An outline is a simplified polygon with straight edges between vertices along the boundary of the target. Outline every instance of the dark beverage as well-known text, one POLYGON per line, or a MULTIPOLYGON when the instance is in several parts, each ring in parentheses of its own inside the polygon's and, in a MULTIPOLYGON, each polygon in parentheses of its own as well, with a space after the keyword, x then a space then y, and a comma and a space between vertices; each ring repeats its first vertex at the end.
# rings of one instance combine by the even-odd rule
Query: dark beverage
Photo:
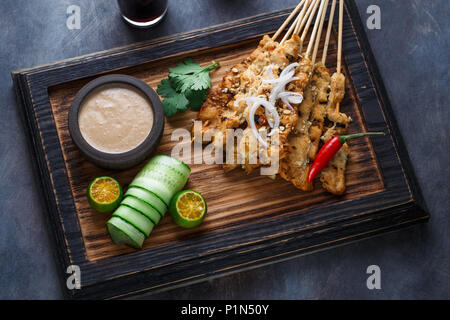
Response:
POLYGON ((168 0, 118 0, 118 2, 122 15, 126 22, 134 26, 139 27, 149 27, 154 25, 158 23, 164 16, 167 10, 167 6, 168 0))

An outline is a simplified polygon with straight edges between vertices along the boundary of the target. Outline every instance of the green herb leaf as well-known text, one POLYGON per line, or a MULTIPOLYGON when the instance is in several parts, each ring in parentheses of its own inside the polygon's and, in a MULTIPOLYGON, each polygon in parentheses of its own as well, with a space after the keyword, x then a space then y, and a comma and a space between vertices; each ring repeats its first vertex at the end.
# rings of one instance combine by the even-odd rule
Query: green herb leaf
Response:
POLYGON ((207 89, 203 89, 205 90, 190 90, 186 91, 185 95, 186 97, 189 101, 189 107, 193 110, 198 112, 206 99, 207 95, 207 89))
POLYGON ((174 88, 173 88, 170 80, 169 79, 165 79, 160 82, 162 83, 158 85, 157 89, 157 93, 161 96, 167 98, 175 95, 178 94, 174 88))
POLYGON ((165 99, 164 99, 162 103, 163 105, 164 111, 167 117, 170 117, 174 115, 178 112, 182 113, 186 111, 189 103, 189 100, 182 94, 177 94, 173 96, 165 99))
POLYGON ((183 93, 190 89, 191 90, 201 90, 208 89, 211 85, 211 81, 209 75, 209 71, 219 67, 219 63, 215 63, 203 68, 197 63, 191 59, 185 59, 184 62, 177 63, 177 67, 169 69, 170 72, 169 77, 175 86, 177 91, 183 93))
POLYGON ((157 93, 161 96, 165 98, 162 102, 166 116, 170 117, 174 115, 178 112, 182 113, 186 111, 189 106, 193 111, 198 111, 206 99, 207 95, 207 90, 211 85, 211 81, 208 72, 214 69, 220 67, 219 63, 214 63, 206 67, 202 67, 197 63, 188 57, 183 62, 179 62, 175 68, 170 68, 169 78, 162 80, 157 89, 157 93))
POLYGON ((202 72, 192 76, 180 75, 174 76, 176 77, 171 78, 176 86, 177 91, 185 92, 188 90, 201 90, 208 89, 211 85, 211 81, 208 73, 202 72))
POLYGON ((177 74, 184 75, 191 74, 199 72, 200 72, 204 69, 201 66, 190 58, 188 58, 183 61, 184 62, 180 62, 176 63, 177 67, 173 68, 169 68, 170 75, 171 74, 177 74))

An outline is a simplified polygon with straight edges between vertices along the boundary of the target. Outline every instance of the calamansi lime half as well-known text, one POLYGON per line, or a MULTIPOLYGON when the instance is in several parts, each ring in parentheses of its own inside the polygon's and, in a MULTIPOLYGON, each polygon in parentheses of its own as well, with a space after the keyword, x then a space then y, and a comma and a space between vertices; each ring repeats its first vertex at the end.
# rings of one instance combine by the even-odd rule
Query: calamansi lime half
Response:
POLYGON ((185 190, 176 194, 171 201, 169 208, 169 211, 174 222, 178 225, 185 228, 192 228, 197 226, 201 224, 205 216, 207 211, 207 207, 206 202, 202 195, 196 191, 190 190, 185 190))
POLYGON ((88 188, 87 193, 88 201, 92 208, 97 211, 103 213, 110 212, 116 209, 119 205, 122 199, 123 194, 122 192, 122 188, 118 182, 118 181, 111 177, 106 176, 102 176, 95 179, 91 182, 88 188))

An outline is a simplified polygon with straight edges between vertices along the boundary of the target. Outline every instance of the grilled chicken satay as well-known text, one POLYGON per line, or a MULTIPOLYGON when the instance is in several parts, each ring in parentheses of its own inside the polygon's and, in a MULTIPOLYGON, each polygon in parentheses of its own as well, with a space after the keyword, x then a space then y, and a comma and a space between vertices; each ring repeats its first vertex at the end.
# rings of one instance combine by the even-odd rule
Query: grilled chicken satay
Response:
MULTIPOLYGON (((272 53, 270 57, 270 67, 273 78, 278 78, 284 69, 292 63, 299 63, 295 70, 295 76, 300 80, 308 76, 304 74, 305 70, 301 63, 302 59, 299 54, 302 44, 299 35, 294 35, 291 39, 278 46, 272 53)), ((298 106, 294 104, 288 105, 279 100, 274 104, 280 117, 280 125, 278 131, 279 146, 277 151, 281 160, 288 155, 288 138, 295 126, 298 120, 298 106)), ((248 143, 244 147, 237 152, 244 152, 243 158, 246 162, 241 166, 247 173, 251 173, 254 169, 264 165, 270 165, 271 152, 275 149, 271 148, 262 150, 262 145, 258 151, 260 157, 257 157, 257 163, 250 163, 249 159, 251 155, 248 153, 250 149, 248 143), (261 162, 261 156, 267 160, 265 164, 261 162)), ((258 129, 263 128, 268 129, 268 120, 265 113, 261 107, 256 111, 256 123, 258 129)), ((264 84, 257 90, 257 95, 269 100, 273 84, 264 84)), ((296 90, 289 90, 289 86, 285 90, 302 93, 303 88, 295 86, 290 87, 296 90)), ((247 117, 247 123, 249 123, 248 113, 244 113, 247 117)), ((270 145, 270 138, 267 143, 270 145)), ((246 106, 247 111, 250 106, 246 106)))
MULTIPOLYGON (((279 138, 279 147, 276 151, 279 155, 280 163, 279 172, 281 176, 303 191, 311 191, 314 187, 307 180, 308 172, 319 148, 321 140, 325 142, 335 135, 341 135, 347 131, 351 118, 340 112, 336 105, 341 102, 345 94, 345 78, 340 72, 341 61, 338 56, 338 72, 330 76, 328 69, 324 65, 326 52, 321 62, 314 65, 308 58, 300 56, 302 41, 295 33, 291 39, 280 44, 265 36, 255 51, 241 63, 233 67, 216 89, 211 91, 200 111, 199 118, 203 123, 202 130, 215 129, 224 136, 219 140, 222 148, 226 142, 226 129, 243 129, 243 137, 237 144, 233 143, 232 147, 234 158, 244 162, 242 167, 248 174, 267 162, 261 162, 261 148, 254 148, 260 138, 255 131, 270 132, 269 122, 272 125, 271 110, 275 107, 280 119, 280 125, 277 129, 279 138), (304 101, 299 105, 290 105, 280 101, 271 101, 272 107, 258 107, 246 98, 259 98, 269 102, 274 83, 263 82, 267 79, 267 70, 270 69, 270 79, 279 77, 284 68, 295 61, 301 65, 296 68, 295 76, 299 79, 286 85, 285 91, 301 93, 304 101), (254 114, 255 126, 253 126, 253 119, 249 119, 250 109, 254 114), (256 158, 256 163, 252 162, 256 158)), ((333 194, 342 194, 345 190, 345 172, 350 147, 345 144, 321 174, 320 178, 324 188, 333 194)), ((313 32, 321 34, 322 26, 326 13, 326 9, 322 13, 322 19, 319 26, 317 18, 313 32)), ((224 170, 231 170, 239 166, 239 164, 224 164, 224 170)), ((271 146, 266 149, 266 154, 269 159, 274 150, 271 146)), ((320 38, 318 38, 312 57, 315 59, 320 38)), ((306 57, 311 54, 312 46, 308 46, 306 57)), ((304 37, 310 24, 309 20, 302 36, 304 37)), ((328 40, 330 32, 330 22, 327 34, 328 40)), ((270 137, 267 142, 270 146, 270 137)))
POLYGON ((310 83, 305 91, 304 100, 300 106, 300 119, 296 128, 296 133, 289 138, 289 148, 290 154, 280 162, 280 176, 284 179, 293 183, 295 187, 304 191, 313 191, 313 185, 307 181, 307 177, 310 166, 318 150, 320 139, 323 132, 326 113, 326 104, 328 99, 327 92, 330 81, 330 77, 328 71, 321 63, 316 63, 310 83))
MULTIPOLYGON (((211 129, 216 130, 216 135, 222 135, 222 139, 216 139, 222 141, 222 145, 216 145, 216 148, 224 147, 226 143, 226 129, 246 128, 244 115, 245 107, 243 104, 235 105, 235 100, 254 95, 262 84, 265 67, 271 64, 270 56, 278 48, 278 43, 274 41, 268 36, 264 36, 256 50, 246 59, 241 63, 233 67, 225 77, 216 89, 211 91, 201 109, 199 113, 199 119, 202 120, 202 134, 211 129)), ((237 163, 233 164, 228 163, 223 165, 224 169, 227 171, 233 170, 239 166, 237 163)), ((236 163, 237 161, 237 155, 236 148, 232 147, 234 150, 234 157, 236 163)))
POLYGON ((327 131, 324 135, 323 140, 328 141, 332 136, 337 134, 341 135, 346 133, 349 125, 352 119, 345 114, 338 111, 336 105, 341 103, 344 97, 345 93, 345 76, 342 74, 334 73, 331 78, 329 100, 327 106, 327 119, 333 124, 327 128, 327 131))
MULTIPOLYGON (((243 99, 247 97, 258 97, 269 100, 273 84, 267 83, 263 83, 262 80, 270 80, 269 71, 274 79, 278 78, 283 70, 292 63, 302 60, 299 56, 299 51, 301 47, 301 39, 296 35, 279 46, 269 54, 268 61, 257 61, 262 64, 258 68, 264 70, 259 76, 259 81, 253 81, 251 86, 246 90, 236 95, 232 103, 236 101, 240 101, 235 108, 241 116, 241 123, 245 126, 250 127, 249 110, 252 107, 243 99)), ((263 165, 270 165, 271 154, 274 148, 270 147, 266 149, 262 146, 256 149, 249 145, 253 140, 251 139, 242 139, 234 150, 236 160, 238 157, 243 160, 242 168, 248 173, 263 165), (260 162, 261 157, 268 161, 260 162)), ((297 122, 297 105, 288 106, 281 101, 277 101, 275 106, 280 117, 280 125, 278 129, 279 147, 277 151, 280 158, 285 157, 288 153, 287 138, 297 122)), ((255 122, 257 129, 264 129, 269 132, 269 120, 264 109, 261 107, 257 109, 255 116, 255 122)), ((299 79, 304 79, 306 76, 302 74, 305 66, 300 64, 295 71, 296 75, 299 79)), ((223 166, 226 171, 232 170, 238 166, 237 164, 225 164, 223 166)), ((245 129, 245 133, 249 134, 253 131, 245 129)), ((296 92, 302 92, 301 88, 297 88, 296 92)), ((270 138, 267 143, 270 145, 270 138)))
POLYGON ((341 195, 346 191, 345 173, 348 160, 348 157, 350 153, 350 149, 347 143, 345 143, 334 157, 327 166, 321 172, 320 176, 320 180, 324 189, 333 194, 337 195, 341 195))
MULTIPOLYGON (((348 128, 351 118, 343 113, 339 112, 336 108, 337 104, 342 102, 345 92, 345 75, 336 73, 331 77, 331 80, 329 99, 327 107, 327 118, 331 124, 322 137, 322 142, 326 142, 336 135, 342 135, 347 133, 348 128)), ((322 186, 329 192, 336 195, 340 195, 344 193, 346 189, 345 179, 345 175, 350 149, 347 143, 345 143, 328 165, 322 171, 320 175, 320 181, 322 182, 322 186)))
POLYGON ((290 136, 288 141, 289 147, 289 155, 280 161, 280 168, 279 173, 282 178, 293 183, 295 187, 304 191, 311 191, 313 186, 307 182, 307 175, 309 162, 308 155, 311 142, 309 135, 309 129, 311 125, 309 118, 316 98, 315 87, 312 83, 306 87, 304 94, 304 99, 299 108, 300 112, 300 118, 297 124, 295 133, 290 136))
POLYGON ((211 129, 219 130, 225 136, 226 129, 237 128, 242 124, 242 114, 234 105, 236 95, 249 93, 252 86, 261 84, 260 74, 262 73, 262 66, 268 63, 268 58, 270 54, 277 46, 276 42, 265 36, 251 55, 239 64, 234 66, 223 79, 216 89, 211 90, 199 112, 198 119, 202 121, 202 134, 211 129))
POLYGON ((321 63, 323 62, 318 62, 315 67, 313 78, 314 83, 316 87, 316 98, 314 106, 311 115, 310 120, 312 124, 309 131, 311 142, 311 146, 309 150, 308 157, 311 162, 314 160, 319 148, 320 139, 323 133, 324 129, 324 124, 327 111, 328 96, 327 92, 330 86, 331 79, 329 73, 328 69, 321 63))

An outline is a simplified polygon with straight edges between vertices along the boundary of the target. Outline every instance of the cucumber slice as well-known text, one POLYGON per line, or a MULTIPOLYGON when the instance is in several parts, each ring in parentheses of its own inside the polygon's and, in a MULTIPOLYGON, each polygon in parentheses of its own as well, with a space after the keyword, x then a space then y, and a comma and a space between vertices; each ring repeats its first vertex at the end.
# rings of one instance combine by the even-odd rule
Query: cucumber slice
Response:
POLYGON ((157 155, 151 159, 149 163, 154 163, 161 164, 165 166, 169 166, 175 168, 177 168, 186 178, 190 176, 191 171, 190 167, 183 162, 175 158, 169 156, 163 155, 157 155))
POLYGON ((170 180, 166 179, 163 181, 149 178, 141 177, 133 180, 130 185, 132 187, 139 187, 151 192, 158 196, 165 204, 167 207, 170 201, 173 196, 178 190, 178 188, 170 183, 170 180))
POLYGON ((144 178, 157 180, 165 183, 169 190, 181 190, 187 182, 187 178, 180 174, 176 171, 169 167, 164 166, 156 164, 152 165, 152 166, 148 167, 148 171, 146 171, 144 175, 137 176, 136 179, 144 178))
POLYGON ((141 249, 144 241, 146 237, 141 232, 128 223, 121 219, 116 217, 112 217, 106 224, 107 229, 111 237, 112 241, 116 244, 123 244, 127 245, 136 249, 141 249))
POLYGON ((147 237, 149 236, 154 226, 151 220, 141 213, 129 207, 121 205, 113 214, 113 217, 118 217, 124 220, 143 233, 147 237))
POLYGON ((139 172, 136 178, 143 177, 159 179, 163 176, 163 179, 167 178, 174 184, 181 188, 185 185, 188 178, 190 174, 190 169, 183 163, 175 159, 165 156, 156 156, 139 172))
POLYGON ((125 196, 132 196, 141 200, 145 202, 149 205, 150 205, 158 211, 162 218, 167 211, 167 207, 162 200, 158 198, 155 194, 144 189, 132 187, 130 188, 129 188, 125 194, 125 196))
POLYGON ((139 199, 132 196, 128 196, 122 201, 121 205, 125 205, 130 207, 143 214, 152 221, 154 225, 157 225, 161 218, 161 216, 157 210, 143 201, 139 199))
POLYGON ((163 155, 159 155, 152 158, 137 175, 130 185, 131 186, 140 187, 157 195, 165 204, 167 207, 174 195, 184 187, 190 175, 190 168, 182 162, 174 158, 163 155))

